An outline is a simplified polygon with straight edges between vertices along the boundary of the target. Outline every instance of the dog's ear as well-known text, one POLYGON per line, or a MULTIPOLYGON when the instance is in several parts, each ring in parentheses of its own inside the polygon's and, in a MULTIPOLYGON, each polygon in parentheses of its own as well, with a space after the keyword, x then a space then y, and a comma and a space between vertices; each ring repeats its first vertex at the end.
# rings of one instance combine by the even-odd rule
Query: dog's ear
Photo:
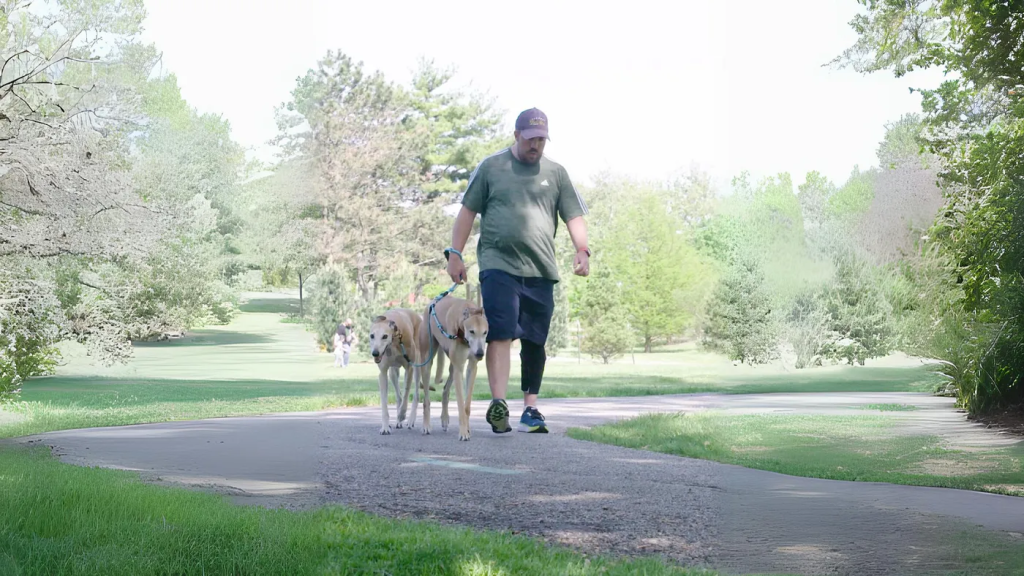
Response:
POLYGON ((467 312, 466 316, 467 318, 471 315, 484 315, 484 310, 479 307, 471 306, 466 308, 467 312))
POLYGON ((373 319, 374 322, 383 322, 388 320, 386 316, 382 315, 380 315, 373 319))
POLYGON ((463 309, 463 320, 468 319, 471 313, 471 307, 468 306, 463 309))
POLYGON ((394 331, 395 338, 398 342, 402 342, 402 333, 395 322, 393 320, 389 322, 389 327, 394 331))

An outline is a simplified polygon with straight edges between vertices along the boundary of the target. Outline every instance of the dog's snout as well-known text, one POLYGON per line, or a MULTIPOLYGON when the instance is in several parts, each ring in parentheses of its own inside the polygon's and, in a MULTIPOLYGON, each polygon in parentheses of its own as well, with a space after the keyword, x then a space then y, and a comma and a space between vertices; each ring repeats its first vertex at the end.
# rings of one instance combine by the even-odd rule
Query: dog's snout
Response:
POLYGON ((476 359, 479 360, 483 359, 484 355, 484 351, 482 350, 476 350, 475 355, 476 359))
POLYGON ((379 351, 377 350, 371 350, 371 355, 374 357, 378 357, 379 355, 379 351))

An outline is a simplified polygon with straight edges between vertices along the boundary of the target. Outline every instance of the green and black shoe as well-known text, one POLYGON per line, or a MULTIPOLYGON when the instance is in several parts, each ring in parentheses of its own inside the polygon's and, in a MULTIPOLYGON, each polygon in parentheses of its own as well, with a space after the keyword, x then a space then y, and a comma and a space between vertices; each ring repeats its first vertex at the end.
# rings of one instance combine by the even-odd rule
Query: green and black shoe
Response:
POLYGON ((509 408, 504 400, 493 399, 490 404, 485 415, 487 423, 490 424, 494 433, 506 433, 512 431, 509 421, 509 408))

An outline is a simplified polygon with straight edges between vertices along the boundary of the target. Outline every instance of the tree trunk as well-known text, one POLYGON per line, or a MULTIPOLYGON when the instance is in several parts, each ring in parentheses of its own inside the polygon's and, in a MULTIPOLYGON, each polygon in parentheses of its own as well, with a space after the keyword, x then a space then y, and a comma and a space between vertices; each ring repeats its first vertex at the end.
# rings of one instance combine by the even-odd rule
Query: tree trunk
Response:
POLYGON ((303 293, 304 281, 303 274, 301 271, 298 273, 299 285, 299 317, 304 319, 304 308, 303 293))
POLYGON ((644 349, 645 353, 651 353, 652 351, 652 337, 648 335, 646 337, 645 335, 644 349))
POLYGON ((578 364, 581 364, 581 343, 582 339, 581 324, 579 320, 577 320, 577 336, 578 346, 577 350, 578 364))

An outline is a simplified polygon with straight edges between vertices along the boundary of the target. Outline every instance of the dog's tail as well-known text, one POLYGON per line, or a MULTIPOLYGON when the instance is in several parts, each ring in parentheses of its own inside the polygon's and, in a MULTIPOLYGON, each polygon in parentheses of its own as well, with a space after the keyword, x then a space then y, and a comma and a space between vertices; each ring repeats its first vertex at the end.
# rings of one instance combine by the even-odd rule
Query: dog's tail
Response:
POLYGON ((446 354, 442 350, 438 350, 438 353, 436 354, 437 364, 435 376, 435 383, 439 385, 442 381, 442 374, 445 362, 445 358, 446 354))

